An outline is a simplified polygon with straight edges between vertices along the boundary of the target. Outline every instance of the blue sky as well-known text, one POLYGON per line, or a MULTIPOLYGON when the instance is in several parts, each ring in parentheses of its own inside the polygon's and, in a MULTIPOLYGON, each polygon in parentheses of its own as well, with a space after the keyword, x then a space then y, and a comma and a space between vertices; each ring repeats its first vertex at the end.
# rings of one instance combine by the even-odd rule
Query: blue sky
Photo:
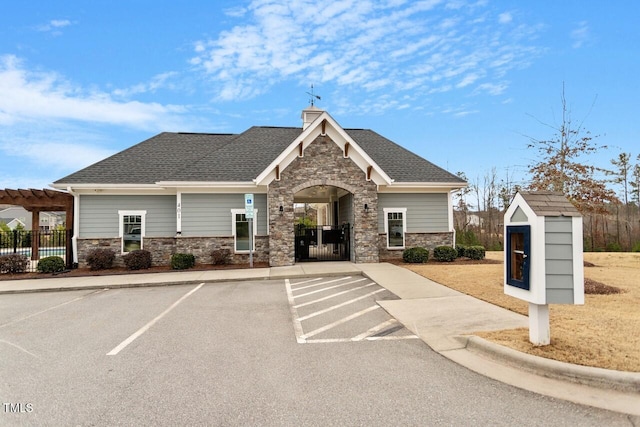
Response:
POLYGON ((610 148, 589 161, 605 168, 621 151, 640 154, 639 30, 640 4, 634 1, 498 1, 312 0, 198 1, 36 1, 4 3, 0 17, 0 188, 42 188, 59 178, 163 131, 240 133, 253 125, 301 126, 300 111, 308 105, 310 84, 322 98, 316 105, 326 110, 345 128, 370 128, 454 173, 463 170, 472 182, 495 168, 500 179, 526 180, 526 166, 536 159, 536 153, 527 149, 528 135, 539 139, 551 138, 553 130, 543 124, 559 125, 563 81, 572 117, 610 148))

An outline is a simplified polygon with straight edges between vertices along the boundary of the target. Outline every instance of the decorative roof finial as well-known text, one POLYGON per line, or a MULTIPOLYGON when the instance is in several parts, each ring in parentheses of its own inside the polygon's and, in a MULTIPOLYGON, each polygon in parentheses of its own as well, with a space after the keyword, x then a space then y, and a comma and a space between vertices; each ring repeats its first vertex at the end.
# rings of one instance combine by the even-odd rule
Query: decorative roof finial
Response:
POLYGON ((311 84, 311 92, 306 92, 309 96, 310 94, 310 102, 311 106, 314 106, 315 100, 321 100, 321 98, 319 95, 315 95, 314 92, 314 86, 315 85, 311 84))

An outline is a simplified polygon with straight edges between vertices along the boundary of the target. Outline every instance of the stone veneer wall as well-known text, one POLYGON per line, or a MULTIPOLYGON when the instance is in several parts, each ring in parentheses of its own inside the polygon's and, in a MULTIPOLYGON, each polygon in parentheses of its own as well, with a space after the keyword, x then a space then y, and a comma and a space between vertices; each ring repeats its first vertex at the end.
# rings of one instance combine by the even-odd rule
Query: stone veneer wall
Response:
MULTIPOLYGON (((429 250, 431 255, 434 248, 438 246, 453 246, 453 232, 445 232, 443 233, 405 233, 405 248, 419 247, 423 247, 429 250)), ((387 235, 383 233, 378 235, 378 243, 380 259, 401 259, 402 257, 403 250, 390 250, 386 248, 387 235)))
POLYGON ((294 216, 293 212, 294 196, 298 191, 317 185, 335 186, 346 190, 353 194, 354 209, 353 240, 351 258, 355 263, 378 262, 377 207, 377 189, 374 183, 366 180, 366 174, 349 158, 344 158, 342 150, 327 136, 319 136, 304 150, 303 157, 297 157, 280 175, 280 181, 275 180, 269 184, 268 200, 270 236, 269 261, 271 266, 282 266, 293 265, 295 261, 294 244, 294 216), (363 208, 366 203, 370 209, 366 214, 363 208), (280 212, 279 207, 284 206, 284 213, 280 212))
MULTIPOLYGON (((196 263, 205 264, 211 263, 211 251, 218 249, 229 249, 231 253, 230 264, 249 264, 249 254, 233 254, 234 237, 190 237, 168 238, 144 238, 144 249, 151 252, 153 266, 169 266, 171 257, 175 253, 192 253, 196 258, 196 263)), ((92 249, 112 249, 116 254, 113 266, 124 267, 121 251, 121 238, 114 239, 78 239, 78 253, 79 267, 87 267, 86 256, 92 249)), ((256 236, 255 245, 256 249, 253 255, 254 261, 265 263, 269 261, 269 236, 256 236)))

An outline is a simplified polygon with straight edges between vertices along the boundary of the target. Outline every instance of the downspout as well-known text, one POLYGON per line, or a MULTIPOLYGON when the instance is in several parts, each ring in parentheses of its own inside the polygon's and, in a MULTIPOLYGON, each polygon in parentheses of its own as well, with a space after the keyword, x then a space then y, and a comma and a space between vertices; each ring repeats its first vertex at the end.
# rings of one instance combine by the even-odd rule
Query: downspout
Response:
POLYGON ((176 238, 181 236, 182 232, 182 192, 177 190, 176 195, 176 238))
POLYGON ((456 231, 454 225, 453 214, 454 216, 453 209, 453 203, 452 196, 455 190, 451 190, 448 194, 448 215, 449 229, 452 233, 453 239, 452 243, 452 247, 456 248, 456 231))
POLYGON ((74 265, 78 265, 78 242, 77 244, 79 229, 79 221, 80 203, 79 194, 75 194, 70 186, 68 186, 67 190, 69 194, 73 195, 74 199, 74 205, 73 228, 72 244, 73 252, 73 259, 74 265))

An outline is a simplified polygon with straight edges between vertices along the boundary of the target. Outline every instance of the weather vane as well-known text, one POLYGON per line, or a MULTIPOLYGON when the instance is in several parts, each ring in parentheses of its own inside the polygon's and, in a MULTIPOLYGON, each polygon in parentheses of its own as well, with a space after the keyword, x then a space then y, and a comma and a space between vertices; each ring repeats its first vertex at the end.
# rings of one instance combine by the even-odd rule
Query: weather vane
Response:
POLYGON ((310 102, 311 106, 314 106, 315 100, 321 100, 321 98, 319 95, 315 95, 314 92, 314 86, 315 85, 311 84, 311 92, 306 92, 309 96, 310 94, 310 102))

